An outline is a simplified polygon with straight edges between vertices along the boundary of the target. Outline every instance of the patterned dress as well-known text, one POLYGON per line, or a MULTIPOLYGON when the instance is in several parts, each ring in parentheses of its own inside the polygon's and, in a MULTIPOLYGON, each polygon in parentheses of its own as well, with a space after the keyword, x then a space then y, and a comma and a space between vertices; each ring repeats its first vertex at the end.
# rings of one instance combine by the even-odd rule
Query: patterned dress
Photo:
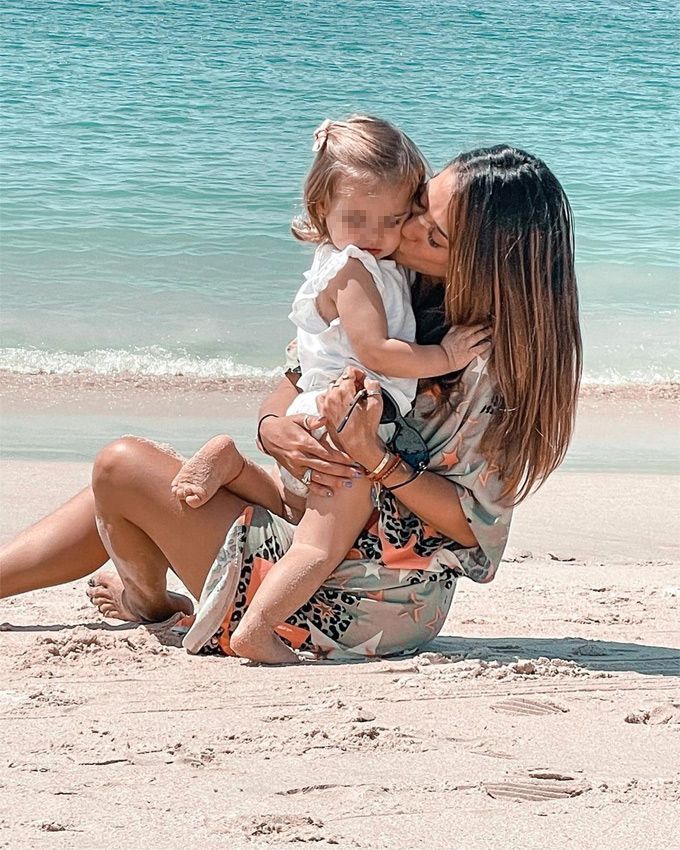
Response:
MULTIPOLYGON (((431 393, 419 394, 410 420, 427 442, 431 457, 429 469, 453 482, 468 520, 479 545, 469 549, 445 537, 398 502, 398 494, 383 490, 382 499, 350 553, 310 599, 276 631, 294 649, 325 659, 352 659, 410 653, 439 634, 449 611, 458 577, 465 576, 477 582, 492 581, 507 541, 511 509, 500 503, 501 484, 495 468, 480 454, 480 442, 499 403, 482 358, 477 358, 464 370, 456 403, 432 416, 435 404, 431 393)), ((228 641, 266 574, 288 550, 296 527, 261 507, 248 507, 230 530, 208 576, 184 644, 190 653, 211 652, 233 655, 228 641)))

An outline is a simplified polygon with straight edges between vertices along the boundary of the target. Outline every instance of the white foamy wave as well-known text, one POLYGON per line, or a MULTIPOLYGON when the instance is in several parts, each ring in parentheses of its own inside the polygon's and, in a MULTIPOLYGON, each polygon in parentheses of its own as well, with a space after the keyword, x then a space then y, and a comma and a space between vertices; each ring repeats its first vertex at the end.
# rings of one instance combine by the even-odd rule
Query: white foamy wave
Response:
POLYGON ((95 349, 79 354, 65 352, 18 348, 0 348, 0 369, 19 374, 55 374, 62 375, 84 373, 99 375, 113 375, 124 374, 155 377, 182 376, 209 379, 238 378, 270 378, 280 373, 280 369, 269 369, 238 363, 230 357, 220 358, 206 357, 170 352, 160 347, 155 346, 130 350, 95 349))
MULTIPOLYGON (((18 374, 51 374, 58 375, 81 374, 104 375, 129 375, 155 377, 167 377, 182 376, 203 379, 252 378, 270 379, 280 374, 281 370, 243 364, 230 357, 219 358, 198 356, 169 351, 159 346, 153 346, 129 350, 95 349, 79 354, 67 352, 20 348, 0 348, 0 370, 18 374)), ((642 385, 680 383, 680 370, 668 369, 662 371, 651 367, 643 370, 588 369, 583 376, 582 384, 615 386, 627 384, 642 385)))
POLYGON ((638 385, 646 385, 680 383, 680 370, 671 369, 662 371, 651 368, 643 370, 620 371, 610 368, 599 370, 588 370, 583 374, 582 385, 595 385, 616 386, 633 384, 638 385))

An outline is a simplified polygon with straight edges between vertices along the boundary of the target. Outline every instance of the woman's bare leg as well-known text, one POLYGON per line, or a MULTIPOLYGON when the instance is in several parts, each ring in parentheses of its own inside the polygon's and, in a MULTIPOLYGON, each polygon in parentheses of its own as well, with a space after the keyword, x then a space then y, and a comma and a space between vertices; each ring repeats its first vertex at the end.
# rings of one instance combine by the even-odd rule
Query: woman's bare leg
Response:
MULTIPOLYGON (((162 620, 178 610, 186 610, 186 599, 168 594, 166 583, 167 570, 170 566, 194 596, 199 596, 209 569, 230 526, 243 510, 244 502, 222 489, 202 508, 192 509, 175 497, 171 490, 171 484, 182 462, 151 442, 130 438, 122 438, 103 449, 97 457, 93 471, 93 488, 99 533, 120 576, 119 597, 113 599, 124 619, 162 620)), ((116 593, 116 585, 100 589, 99 601, 96 586, 91 595, 96 604, 100 604, 102 595, 116 593)))
MULTIPOLYGON (((207 573, 228 529, 244 508, 242 501, 223 490, 214 496, 208 504, 196 511, 180 504, 171 493, 170 484, 181 465, 181 461, 150 442, 125 437, 109 445, 98 455, 93 474, 100 525, 121 571, 120 580, 106 576, 96 584, 89 595, 105 614, 113 614, 113 604, 123 592, 138 616, 148 619, 177 608, 176 599, 167 593, 165 581, 169 563, 193 595, 199 596, 207 573)), ((95 516, 95 496, 91 488, 86 488, 67 503, 18 535, 0 551, 0 596, 4 597, 77 580, 93 573, 108 560, 109 554, 99 533, 95 516)))
POLYGON ((91 488, 87 487, 55 511, 20 533, 0 550, 0 598, 74 581, 92 573, 102 566, 109 558, 97 531, 94 509, 94 498, 91 488))

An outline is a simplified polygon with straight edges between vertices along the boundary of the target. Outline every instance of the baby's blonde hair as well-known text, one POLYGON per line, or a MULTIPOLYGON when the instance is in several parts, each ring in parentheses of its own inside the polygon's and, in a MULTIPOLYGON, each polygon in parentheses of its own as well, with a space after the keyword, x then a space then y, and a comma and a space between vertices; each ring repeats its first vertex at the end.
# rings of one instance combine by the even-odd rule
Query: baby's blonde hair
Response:
POLYGON ((316 156, 304 185, 303 197, 305 212, 292 221, 291 229, 294 236, 301 241, 319 243, 330 239, 322 209, 328 205, 341 179, 364 184, 370 188, 380 185, 407 184, 414 195, 430 169, 419 150, 407 135, 387 121, 366 115, 353 115, 343 121, 324 121, 314 133, 316 156))

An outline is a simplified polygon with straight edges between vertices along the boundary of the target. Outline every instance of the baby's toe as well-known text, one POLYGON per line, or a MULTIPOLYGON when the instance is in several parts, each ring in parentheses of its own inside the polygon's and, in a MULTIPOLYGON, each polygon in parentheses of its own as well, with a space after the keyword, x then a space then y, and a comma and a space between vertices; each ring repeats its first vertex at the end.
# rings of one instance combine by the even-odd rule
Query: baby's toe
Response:
POLYGON ((186 496, 185 500, 188 505, 195 508, 201 506, 206 501, 207 495, 206 491, 201 488, 195 487, 191 488, 191 492, 186 496))

